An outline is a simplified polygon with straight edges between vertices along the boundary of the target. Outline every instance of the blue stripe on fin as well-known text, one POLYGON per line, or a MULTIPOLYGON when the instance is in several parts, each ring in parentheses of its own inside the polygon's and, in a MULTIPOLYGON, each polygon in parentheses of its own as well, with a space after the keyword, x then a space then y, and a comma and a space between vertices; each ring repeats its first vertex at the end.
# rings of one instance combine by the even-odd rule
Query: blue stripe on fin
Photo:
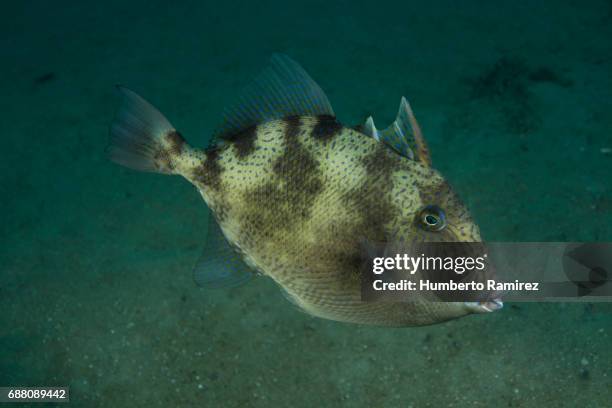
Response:
POLYGON ((217 133, 218 137, 222 138, 228 135, 232 135, 252 126, 293 115, 308 116, 328 115, 335 117, 332 107, 323 91, 306 72, 301 66, 286 55, 274 54, 271 59, 269 66, 258 75, 251 84, 246 87, 233 106, 228 107, 224 112, 224 123, 217 133))

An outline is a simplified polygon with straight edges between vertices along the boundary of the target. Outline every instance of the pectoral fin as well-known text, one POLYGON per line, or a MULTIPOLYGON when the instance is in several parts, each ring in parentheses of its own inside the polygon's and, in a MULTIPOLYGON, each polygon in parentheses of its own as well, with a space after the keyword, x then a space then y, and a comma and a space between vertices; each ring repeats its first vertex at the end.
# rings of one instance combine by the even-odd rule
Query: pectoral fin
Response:
POLYGON ((243 260, 241 255, 229 244, 214 217, 210 213, 208 228, 208 232, 205 245, 201 255, 194 268, 194 279, 197 285, 207 289, 229 288, 238 286, 245 283, 253 277, 255 273, 243 260))

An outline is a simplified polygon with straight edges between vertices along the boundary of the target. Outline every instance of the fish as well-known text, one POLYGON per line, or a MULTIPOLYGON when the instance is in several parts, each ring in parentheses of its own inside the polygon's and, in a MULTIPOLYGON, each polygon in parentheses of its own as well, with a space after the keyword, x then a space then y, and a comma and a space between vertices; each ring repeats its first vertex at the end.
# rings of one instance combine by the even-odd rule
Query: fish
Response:
POLYGON ((341 124, 323 90, 296 61, 283 54, 274 54, 267 66, 224 111, 222 123, 206 148, 193 147, 159 110, 133 91, 120 86, 123 102, 110 128, 109 158, 119 164, 135 170, 182 176, 196 187, 210 211, 206 243, 193 271, 195 282, 205 288, 231 288, 242 284, 256 276, 265 276, 276 282, 291 303, 310 315, 341 322, 396 327, 429 325, 472 314, 498 310, 503 304, 500 299, 475 302, 439 302, 423 300, 408 302, 369 302, 362 299, 360 271, 370 243, 425 242, 481 242, 480 231, 466 207, 442 175, 432 167, 429 150, 408 100, 402 96, 396 120, 387 128, 378 130, 371 115, 363 124, 351 127, 341 124))

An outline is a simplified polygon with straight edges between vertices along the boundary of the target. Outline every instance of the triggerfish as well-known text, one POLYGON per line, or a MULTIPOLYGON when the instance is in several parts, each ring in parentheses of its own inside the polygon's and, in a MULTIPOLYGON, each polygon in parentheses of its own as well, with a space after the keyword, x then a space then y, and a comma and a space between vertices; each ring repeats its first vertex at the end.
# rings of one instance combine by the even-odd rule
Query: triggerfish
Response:
POLYGON ((255 275, 264 275, 274 280, 293 303, 309 314, 338 321, 387 326, 412 326, 432 324, 474 313, 488 312, 501 308, 500 299, 478 302, 367 302, 362 300, 360 270, 369 242, 481 242, 480 231, 466 208, 442 176, 432 168, 429 152, 410 105, 402 97, 396 120, 386 129, 377 129, 371 117, 357 127, 343 126, 338 120, 324 92, 296 62, 284 55, 274 55, 269 65, 243 92, 225 112, 222 124, 207 148, 201 149, 190 146, 182 135, 156 108, 132 91, 120 86, 124 102, 111 127, 111 143, 108 150, 111 160, 133 169, 182 176, 196 187, 210 210, 209 231, 203 254, 194 269, 196 283, 208 288, 236 286, 255 275))

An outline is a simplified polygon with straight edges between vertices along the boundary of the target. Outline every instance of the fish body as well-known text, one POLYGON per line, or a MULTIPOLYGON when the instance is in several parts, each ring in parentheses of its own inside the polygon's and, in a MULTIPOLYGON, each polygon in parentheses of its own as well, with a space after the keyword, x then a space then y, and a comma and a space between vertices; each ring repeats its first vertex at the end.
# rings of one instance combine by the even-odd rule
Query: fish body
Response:
POLYGON ((226 124, 212 145, 205 149, 194 149, 155 108, 129 90, 123 89, 127 101, 112 128, 111 158, 132 168, 181 175, 196 186, 211 211, 225 241, 229 246, 228 259, 215 263, 210 247, 202 268, 196 268, 196 280, 216 283, 214 269, 228 269, 230 255, 235 254, 253 271, 273 279, 299 308, 315 316, 339 321, 388 326, 408 326, 432 324, 476 312, 490 311, 491 305, 456 302, 362 302, 360 266, 363 260, 364 242, 387 242, 392 236, 394 242, 449 241, 477 242, 481 240, 478 228, 461 202, 441 175, 431 167, 427 150, 409 105, 403 99, 398 118, 390 130, 377 131, 371 118, 358 129, 343 126, 336 118, 322 91, 299 66, 286 57, 277 57, 276 63, 243 98, 241 107, 226 116, 226 124), (423 227, 423 208, 444 208, 445 228, 438 230, 423 227), (295 93, 295 83, 307 89, 295 93), (413 138, 404 137, 411 131, 413 138))

